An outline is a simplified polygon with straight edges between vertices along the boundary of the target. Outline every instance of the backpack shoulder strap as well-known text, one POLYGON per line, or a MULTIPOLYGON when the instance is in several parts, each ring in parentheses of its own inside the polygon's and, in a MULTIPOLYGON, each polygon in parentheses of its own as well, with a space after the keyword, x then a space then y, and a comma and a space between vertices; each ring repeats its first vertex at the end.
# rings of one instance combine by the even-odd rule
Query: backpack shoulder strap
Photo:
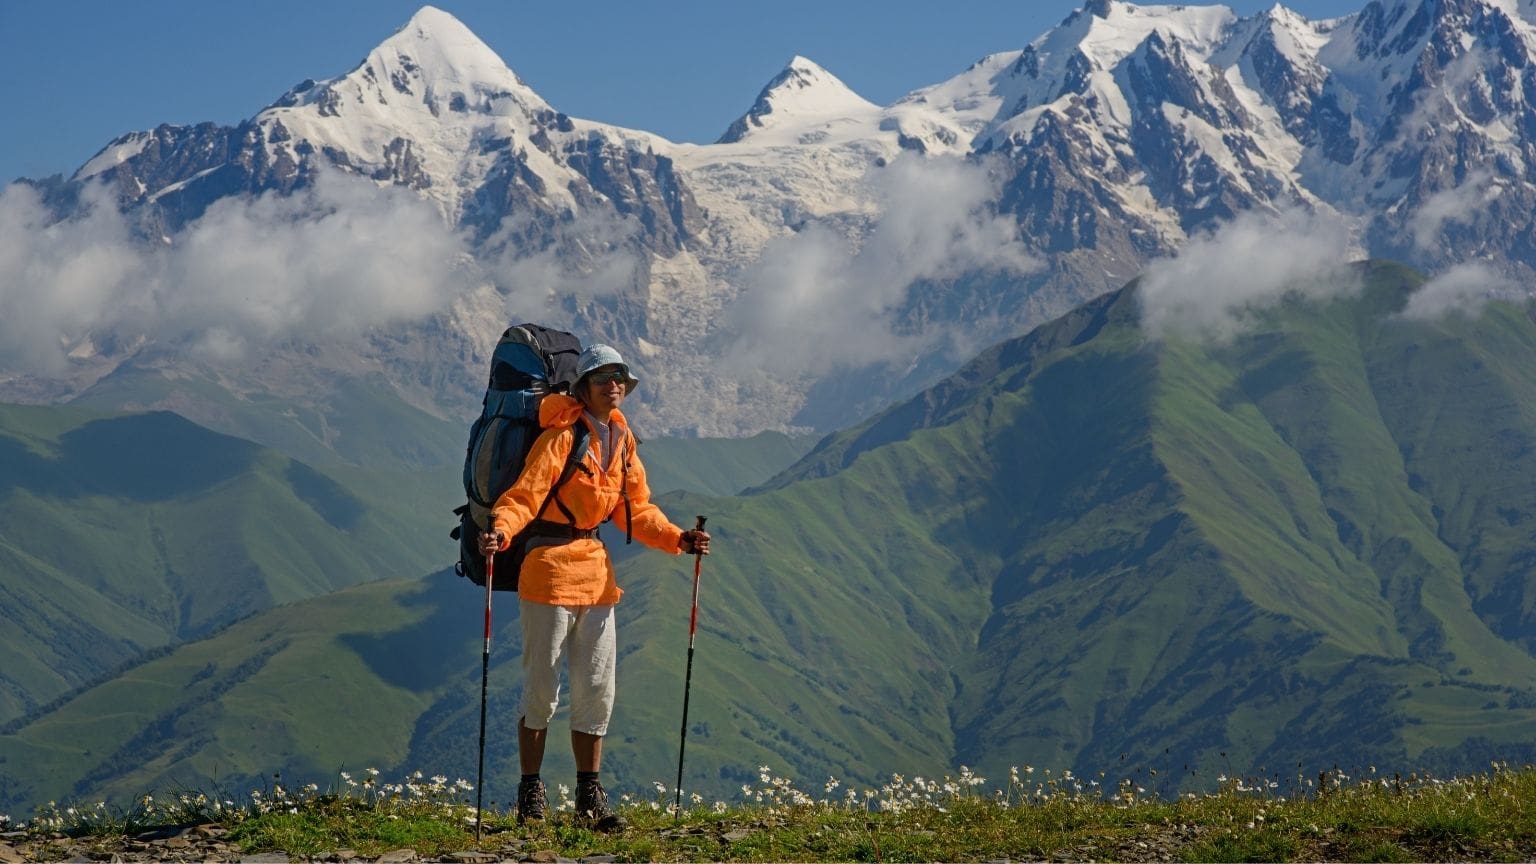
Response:
POLYGON ((627 483, 630 460, 633 454, 633 446, 639 444, 639 439, 630 431, 626 429, 626 436, 619 455, 622 461, 621 466, 621 482, 620 495, 626 518, 626 545, 631 544, 633 537, 632 508, 627 483))
POLYGON ((582 462, 589 447, 591 434, 585 422, 579 419, 573 425, 573 443, 559 477, 546 496, 534 519, 541 519, 552 501, 574 528, 576 520, 574 515, 559 498, 558 491, 564 484, 568 482, 578 469, 584 469, 582 462))

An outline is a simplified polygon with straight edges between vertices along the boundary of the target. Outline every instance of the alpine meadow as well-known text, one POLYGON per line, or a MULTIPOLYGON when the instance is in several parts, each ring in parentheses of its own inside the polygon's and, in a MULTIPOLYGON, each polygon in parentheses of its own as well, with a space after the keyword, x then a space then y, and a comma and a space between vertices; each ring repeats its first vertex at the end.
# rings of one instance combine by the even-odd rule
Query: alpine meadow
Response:
MULTIPOLYGON (((1536 11, 1527 0, 1374 0, 1339 18, 1090 0, 1051 29, 880 106, 810 59, 794 55, 714 142, 691 143, 564 113, 451 12, 429 6, 381 25, 355 67, 317 70, 239 121, 125 131, 72 173, 0 186, 0 833, 36 812, 194 790, 219 802, 309 787, 321 806, 360 776, 441 776, 437 791, 473 789, 483 715, 486 805, 505 817, 519 783, 519 595, 497 592, 486 643, 486 593, 453 571, 466 448, 500 333, 528 321, 611 346, 624 362, 601 366, 635 433, 655 502, 680 527, 708 516, 708 557, 658 555, 601 526, 621 587, 618 693, 602 781, 634 802, 668 791, 725 803, 774 788, 928 788, 923 777, 1009 778, 1013 803, 1030 803, 1019 773, 1167 799, 1254 778, 1302 790, 1303 778, 1399 776, 1436 795, 1441 778, 1494 769, 1482 788, 1526 796, 1536 758, 1536 11), (689 640, 694 566, 701 567, 696 656, 689 640)), ((858 858, 933 857, 958 847, 880 847, 872 827, 858 858)), ((543 775, 573 775, 562 705, 543 775)))

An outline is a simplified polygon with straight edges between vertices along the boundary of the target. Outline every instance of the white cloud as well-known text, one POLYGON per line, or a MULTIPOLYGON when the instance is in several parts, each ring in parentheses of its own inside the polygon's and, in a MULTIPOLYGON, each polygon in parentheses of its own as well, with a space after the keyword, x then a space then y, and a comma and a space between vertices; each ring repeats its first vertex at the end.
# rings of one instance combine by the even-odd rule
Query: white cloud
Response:
POLYGON ((501 290, 511 317, 569 326, 568 314, 561 304, 570 298, 578 302, 614 296, 634 285, 642 260, 635 244, 642 227, 635 218, 585 213, 577 221, 562 225, 556 241, 547 248, 530 252, 522 247, 519 238, 536 232, 531 227, 532 217, 508 216, 485 244, 483 271, 486 279, 501 290))
MULTIPOLYGON (((488 282, 502 287, 507 308, 536 318, 545 311, 550 287, 600 296, 633 279, 634 255, 597 239, 579 274, 558 265, 552 253, 522 257, 505 252, 484 266, 470 257, 468 241, 446 225, 435 208, 408 189, 377 184, 339 171, 323 171, 312 186, 293 194, 221 199, 164 246, 149 247, 135 236, 104 185, 84 186, 84 205, 75 217, 57 223, 31 186, 17 184, 0 189, 0 369, 50 375, 65 372, 68 352, 88 339, 115 338, 120 344, 145 340, 189 347, 207 360, 238 359, 250 350, 289 341, 357 338, 372 328, 423 319, 488 282)), ((611 225, 587 230, 593 238, 622 234, 611 225)))
POLYGON ((1402 313, 1402 317, 1419 320, 1429 320, 1443 317, 1454 312, 1475 317, 1489 300, 1518 295, 1518 287, 1508 278, 1483 262, 1467 262, 1455 266, 1429 280, 1411 295, 1402 313))
POLYGON ((1290 209, 1277 214, 1245 212, 1213 233, 1191 239, 1173 258, 1152 262, 1139 285, 1143 328, 1154 338, 1177 335, 1223 342, 1233 338, 1249 325, 1254 314, 1293 294, 1315 297, 1335 296, 1359 290, 1358 280, 1345 266, 1357 254, 1348 225, 1339 217, 1290 209))
POLYGON ((103 188, 86 187, 80 214, 71 220, 50 224, 51 216, 32 187, 15 183, 0 190, 0 366, 45 374, 63 369, 67 348, 93 330, 112 321, 120 310, 142 306, 146 300, 145 287, 152 268, 131 241, 128 226, 103 188))
POLYGON ((1408 226, 1413 235, 1415 247, 1426 254, 1442 252, 1442 230, 1446 222, 1471 223, 1485 205, 1503 191, 1488 171, 1480 171, 1468 176, 1461 184, 1440 191, 1430 196, 1413 215, 1408 226))
POLYGON ((258 344, 291 339, 352 338, 373 327, 417 319, 444 308, 451 298, 473 286, 475 275, 463 242, 446 227, 434 208, 407 189, 385 187, 329 170, 307 189, 286 197, 271 192, 253 199, 226 198, 217 202, 158 256, 161 267, 151 319, 141 323, 162 338, 211 336, 258 344))
POLYGON ((1023 247, 1015 221, 989 212, 988 203, 996 197, 996 183, 984 166, 955 159, 906 156, 868 174, 865 180, 880 215, 861 243, 830 223, 813 222, 797 234, 770 244, 745 279, 745 289, 730 312, 728 329, 733 338, 729 364, 739 369, 761 369, 777 375, 795 374, 815 367, 853 367, 905 359, 946 340, 938 330, 915 334, 898 334, 897 317, 914 282, 951 280, 968 273, 985 272, 1025 274, 1041 266, 1023 247))

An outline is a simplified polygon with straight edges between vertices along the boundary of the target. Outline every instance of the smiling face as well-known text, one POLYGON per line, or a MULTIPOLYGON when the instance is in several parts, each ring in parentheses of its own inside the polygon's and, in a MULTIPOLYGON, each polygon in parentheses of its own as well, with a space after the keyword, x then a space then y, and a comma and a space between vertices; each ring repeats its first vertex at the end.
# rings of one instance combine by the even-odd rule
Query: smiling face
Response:
POLYGON ((619 407, 628 391, 626 382, 627 376, 623 366, 616 364, 610 364, 596 368, 582 379, 578 387, 577 398, 597 417, 606 419, 613 410, 619 407))

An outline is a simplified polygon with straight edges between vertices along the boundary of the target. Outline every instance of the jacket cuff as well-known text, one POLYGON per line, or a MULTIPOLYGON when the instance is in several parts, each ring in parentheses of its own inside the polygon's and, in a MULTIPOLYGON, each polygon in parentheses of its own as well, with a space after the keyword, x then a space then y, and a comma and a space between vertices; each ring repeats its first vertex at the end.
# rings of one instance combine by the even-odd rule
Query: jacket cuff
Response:
POLYGON ((498 553, 507 551, 510 547, 512 536, 505 521, 493 517, 491 521, 491 530, 500 532, 502 544, 497 548, 498 553))
POLYGON ((681 547, 682 537, 686 530, 674 525, 671 528, 669 544, 667 550, 669 554, 680 555, 684 553, 681 547))

